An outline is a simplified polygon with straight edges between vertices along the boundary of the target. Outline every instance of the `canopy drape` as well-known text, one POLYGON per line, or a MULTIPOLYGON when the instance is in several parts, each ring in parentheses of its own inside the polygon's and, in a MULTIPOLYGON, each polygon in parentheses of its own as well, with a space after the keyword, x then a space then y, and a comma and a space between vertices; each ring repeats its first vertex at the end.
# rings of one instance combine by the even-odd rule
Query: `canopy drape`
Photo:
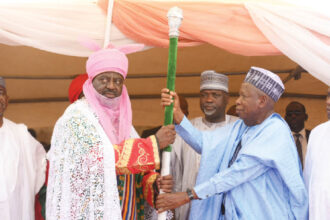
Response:
MULTIPOLYGON (((295 4, 289 4, 278 1, 239 1, 235 4, 222 0, 216 2, 196 1, 192 2, 178 1, 115 0, 113 12, 113 25, 110 40, 115 44, 122 44, 134 42, 141 42, 153 47, 167 47, 168 41, 168 31, 166 14, 168 9, 173 6, 178 6, 182 8, 184 13, 184 19, 180 31, 180 46, 191 46, 208 43, 234 53, 249 56, 262 56, 284 54, 303 67, 312 75, 330 86, 330 13, 325 12, 330 10, 318 10, 314 8, 295 4)), ((75 56, 88 56, 91 52, 80 45, 78 39, 82 37, 87 37, 98 41, 101 46, 104 38, 106 0, 99 0, 98 6, 94 3, 53 3, 15 4, 4 3, 0 4, 0 43, 11 45, 25 45, 56 53, 75 56)))
MULTIPOLYGON (((21 45, 33 47, 38 49, 60 54, 74 56, 87 57, 92 52, 79 43, 80 38, 89 38, 97 41, 99 45, 103 45, 106 17, 102 11, 95 3, 81 2, 64 2, 59 4, 54 2, 19 3, 0 3, 0 43, 10 45, 21 45)), ((126 44, 134 42, 121 33, 114 25, 112 25, 111 40, 114 44, 126 44)))
MULTIPOLYGON (((166 15, 168 10, 173 6, 177 6, 183 10, 184 18, 180 27, 180 33, 179 46, 193 46, 202 43, 208 43, 233 53, 247 56, 276 55, 282 53, 272 45, 257 28, 243 4, 227 4, 219 2, 186 2, 182 1, 172 2, 166 2, 121 0, 115 2, 115 10, 113 13, 113 22, 127 37, 146 44, 157 47, 168 47, 168 28, 166 15)), ((100 7, 106 10, 107 6, 107 0, 99 0, 100 7)))
POLYGON ((291 6, 272 5, 260 3, 245 4, 245 5, 258 28, 259 28, 271 43, 278 48, 281 52, 300 65, 316 78, 330 86, 330 15, 329 10, 327 14, 321 12, 314 9, 301 7, 291 6))

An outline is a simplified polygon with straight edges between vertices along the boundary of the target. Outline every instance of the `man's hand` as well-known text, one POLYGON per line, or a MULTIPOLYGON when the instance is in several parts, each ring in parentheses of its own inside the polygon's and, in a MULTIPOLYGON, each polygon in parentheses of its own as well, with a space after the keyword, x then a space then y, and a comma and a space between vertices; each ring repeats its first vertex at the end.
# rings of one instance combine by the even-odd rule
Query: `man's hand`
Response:
POLYGON ((163 192, 167 193, 171 193, 172 192, 173 184, 174 186, 173 182, 173 178, 172 175, 168 175, 166 176, 162 176, 157 178, 157 186, 160 192, 160 188, 163 192))
POLYGON ((174 92, 169 92, 169 89, 165 88, 164 87, 161 91, 161 104, 163 107, 170 106, 174 101, 173 109, 173 117, 174 121, 176 124, 180 124, 184 116, 184 115, 180 107, 180 104, 178 95, 174 92), (174 97, 174 100, 173 99, 174 97))
POLYGON ((170 193, 160 194, 157 198, 156 203, 156 207, 158 211, 158 213, 169 210, 174 209, 185 204, 190 202, 189 198, 186 192, 178 192, 174 193, 170 193))
POLYGON ((155 135, 156 135, 158 142, 160 150, 161 149, 162 149, 173 143, 175 139, 176 135, 175 129, 174 125, 168 125, 160 128, 155 135))

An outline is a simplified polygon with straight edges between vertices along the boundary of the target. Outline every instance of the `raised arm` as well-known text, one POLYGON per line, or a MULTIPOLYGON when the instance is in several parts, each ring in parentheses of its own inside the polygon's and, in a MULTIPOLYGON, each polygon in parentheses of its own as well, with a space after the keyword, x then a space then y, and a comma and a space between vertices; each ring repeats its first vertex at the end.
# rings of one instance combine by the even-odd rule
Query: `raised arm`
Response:
POLYGON ((180 124, 175 126, 175 128, 177 132, 187 144, 193 148, 197 153, 201 154, 203 145, 203 133, 192 125, 188 119, 184 116, 180 124))
POLYGON ((196 152, 201 153, 202 145, 202 132, 201 132, 193 126, 185 116, 182 111, 180 107, 179 97, 178 96, 175 92, 171 92, 166 88, 165 88, 161 90, 161 105, 164 107, 171 105, 173 102, 173 118, 174 122, 176 125, 176 130, 180 136, 184 139, 184 141, 188 143, 196 152))

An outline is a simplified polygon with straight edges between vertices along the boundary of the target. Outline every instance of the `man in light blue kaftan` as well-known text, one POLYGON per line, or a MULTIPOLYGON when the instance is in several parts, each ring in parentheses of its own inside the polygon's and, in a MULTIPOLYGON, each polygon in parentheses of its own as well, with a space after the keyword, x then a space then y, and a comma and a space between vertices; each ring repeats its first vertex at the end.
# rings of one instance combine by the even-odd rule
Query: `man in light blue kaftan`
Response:
MULTIPOLYGON (((249 72, 240 90, 240 96, 236 102, 238 113, 241 119, 230 125, 208 132, 202 132, 193 127, 187 119, 179 113, 179 110, 174 110, 174 119, 177 123, 176 128, 178 134, 197 152, 201 154, 201 164, 195 187, 187 192, 175 193, 159 196, 156 204, 160 212, 175 207, 182 205, 193 200, 189 219, 197 220, 201 219, 212 220, 222 219, 275 220, 293 219, 302 220, 308 218, 308 201, 306 189, 303 181, 301 167, 293 139, 289 127, 279 114, 273 112, 274 105, 284 91, 284 87, 279 77, 269 71, 260 68, 252 67, 249 72)), ((164 97, 164 90, 162 96, 163 106, 168 97, 164 97)), ((173 93, 170 97, 177 95, 173 93)))

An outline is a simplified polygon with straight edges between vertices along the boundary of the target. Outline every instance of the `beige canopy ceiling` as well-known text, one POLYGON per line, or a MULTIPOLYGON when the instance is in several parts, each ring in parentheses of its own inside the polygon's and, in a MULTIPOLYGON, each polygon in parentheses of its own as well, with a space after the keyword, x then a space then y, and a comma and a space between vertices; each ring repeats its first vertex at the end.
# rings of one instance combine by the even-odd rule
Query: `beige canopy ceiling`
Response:
MULTIPOLYGON (((53 125, 68 105, 67 92, 71 79, 76 75, 85 72, 85 66, 86 58, 82 58, 59 55, 27 47, 15 47, 0 45, 0 75, 6 78, 8 91, 11 101, 5 116, 16 122, 22 122, 37 129, 46 142, 51 132, 53 125)), ((211 69, 228 74, 230 81, 229 91, 231 96, 229 106, 233 104, 237 96, 240 85, 244 78, 244 73, 252 66, 259 66, 277 72, 284 81, 298 65, 284 56, 248 57, 231 54, 218 48, 208 45, 202 46, 178 49, 178 54, 176 90, 188 98, 190 117, 201 115, 198 102, 199 82, 199 74, 206 69, 211 69)), ((126 84, 132 100, 133 112, 133 122, 138 130, 151 126, 161 124, 163 119, 163 113, 159 103, 159 92, 166 84, 167 60, 167 49, 161 48, 155 48, 129 55, 129 72, 126 84)), ((324 100, 327 89, 327 86, 304 71, 299 80, 290 79, 285 85, 286 89, 285 94, 277 105, 276 110, 283 115, 285 107, 291 100, 297 100, 305 104, 310 117, 307 127, 311 128, 326 119, 324 100)))

